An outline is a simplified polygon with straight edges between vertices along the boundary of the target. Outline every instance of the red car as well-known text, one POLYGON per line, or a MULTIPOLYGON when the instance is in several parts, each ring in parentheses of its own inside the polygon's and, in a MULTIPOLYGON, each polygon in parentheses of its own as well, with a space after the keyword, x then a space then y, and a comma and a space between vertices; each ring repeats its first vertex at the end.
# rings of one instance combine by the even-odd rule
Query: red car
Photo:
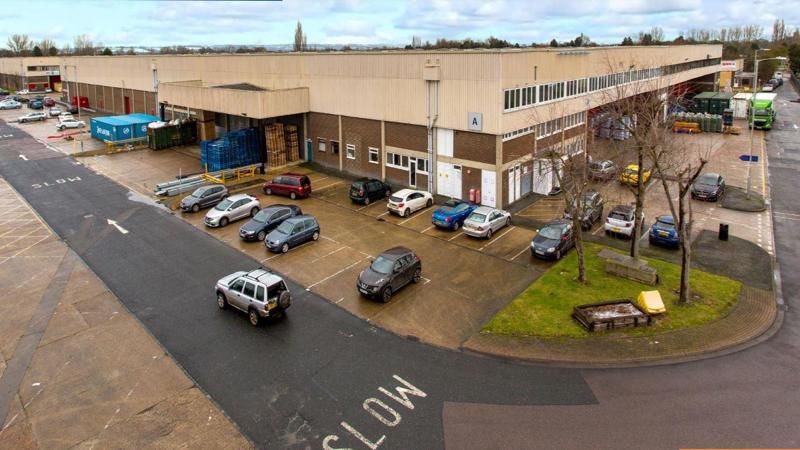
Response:
POLYGON ((49 97, 44 97, 43 102, 44 106, 47 107, 52 107, 56 105, 56 104, 55 100, 49 97))
POLYGON ((285 173, 274 178, 263 185, 263 192, 268 195, 274 194, 285 195, 293 199, 298 197, 305 198, 309 197, 311 193, 311 184, 310 179, 306 176, 301 174, 285 173))

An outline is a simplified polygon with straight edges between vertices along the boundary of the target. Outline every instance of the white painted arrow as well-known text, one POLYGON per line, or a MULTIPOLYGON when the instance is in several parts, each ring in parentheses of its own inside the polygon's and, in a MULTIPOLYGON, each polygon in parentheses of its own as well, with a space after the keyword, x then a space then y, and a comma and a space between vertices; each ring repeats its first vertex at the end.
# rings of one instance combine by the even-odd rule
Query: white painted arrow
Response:
POLYGON ((19 156, 22 160, 27 161, 28 161, 28 158, 24 155, 20 154, 19 156))
POLYGON ((114 226, 119 232, 123 234, 127 234, 128 232, 129 231, 125 229, 120 226, 116 221, 109 219, 107 219, 108 224, 114 226))

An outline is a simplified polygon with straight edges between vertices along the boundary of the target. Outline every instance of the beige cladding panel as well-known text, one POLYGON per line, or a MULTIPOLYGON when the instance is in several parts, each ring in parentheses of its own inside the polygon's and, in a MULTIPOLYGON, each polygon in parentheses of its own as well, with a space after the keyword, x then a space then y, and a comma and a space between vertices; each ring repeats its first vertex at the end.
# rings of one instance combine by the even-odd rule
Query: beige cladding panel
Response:
POLYGON ((277 91, 250 91, 231 89, 222 89, 199 86, 188 83, 161 83, 159 94, 159 100, 168 104, 188 106, 194 109, 201 109, 254 118, 264 118, 308 112, 308 89, 297 89, 277 91))

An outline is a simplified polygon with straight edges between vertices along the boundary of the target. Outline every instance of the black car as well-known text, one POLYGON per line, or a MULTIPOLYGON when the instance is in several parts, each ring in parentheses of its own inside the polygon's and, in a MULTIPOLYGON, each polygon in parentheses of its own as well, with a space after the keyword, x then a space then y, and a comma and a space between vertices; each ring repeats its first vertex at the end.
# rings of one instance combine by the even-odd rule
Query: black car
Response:
POLYGON ((716 201, 724 194, 725 186, 725 182, 722 176, 716 173, 706 173, 697 178, 693 184, 691 190, 691 195, 693 199, 711 201, 716 201))
POLYGON ((44 108, 42 101, 37 100, 33 100, 28 103, 30 109, 41 110, 44 108))
POLYGON ((548 223, 540 229, 538 233, 533 239, 531 243, 531 250, 532 256, 543 259, 554 259, 559 260, 570 248, 574 246, 574 232, 571 220, 559 219, 548 223))
POLYGON ((355 180, 351 185, 349 193, 350 199, 354 202, 362 203, 366 205, 370 204, 370 202, 382 199, 387 198, 391 195, 391 188, 388 184, 376 179, 366 177, 355 180))
POLYGON ((241 227, 239 232, 240 238, 246 241, 263 241, 269 232, 276 228, 285 220, 291 217, 297 216, 302 214, 301 209, 295 205, 274 204, 261 209, 258 213, 241 227))
MULTIPOLYGON (((598 192, 594 191, 588 191, 583 193, 578 204, 578 208, 581 225, 584 230, 590 229, 592 225, 603 217, 604 203, 602 198, 598 192)), ((564 218, 568 220, 572 218, 571 214, 573 209, 575 209, 575 200, 565 209, 564 218)))
POLYGON ((372 261, 371 265, 360 273, 357 283, 357 288, 361 295, 371 298, 377 298, 388 303, 394 293, 410 282, 417 283, 421 280, 421 259, 406 247, 394 247, 382 253, 372 261))

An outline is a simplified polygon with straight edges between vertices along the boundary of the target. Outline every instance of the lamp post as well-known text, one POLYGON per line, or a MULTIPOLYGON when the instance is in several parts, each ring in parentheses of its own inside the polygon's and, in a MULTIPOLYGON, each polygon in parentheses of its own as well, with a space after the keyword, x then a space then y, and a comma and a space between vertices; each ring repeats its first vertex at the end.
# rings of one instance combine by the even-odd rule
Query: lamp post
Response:
POLYGON ((750 101, 750 116, 749 121, 750 133, 749 156, 747 168, 747 175, 746 198, 750 198, 752 175, 751 165, 753 152, 753 141, 755 125, 754 124, 755 108, 753 107, 754 101, 758 91, 758 64, 760 61, 777 60, 784 60, 788 58, 782 57, 767 58, 759 60, 757 57, 758 51, 768 51, 771 49, 756 49, 754 52, 754 61, 753 90, 753 96, 750 101))

